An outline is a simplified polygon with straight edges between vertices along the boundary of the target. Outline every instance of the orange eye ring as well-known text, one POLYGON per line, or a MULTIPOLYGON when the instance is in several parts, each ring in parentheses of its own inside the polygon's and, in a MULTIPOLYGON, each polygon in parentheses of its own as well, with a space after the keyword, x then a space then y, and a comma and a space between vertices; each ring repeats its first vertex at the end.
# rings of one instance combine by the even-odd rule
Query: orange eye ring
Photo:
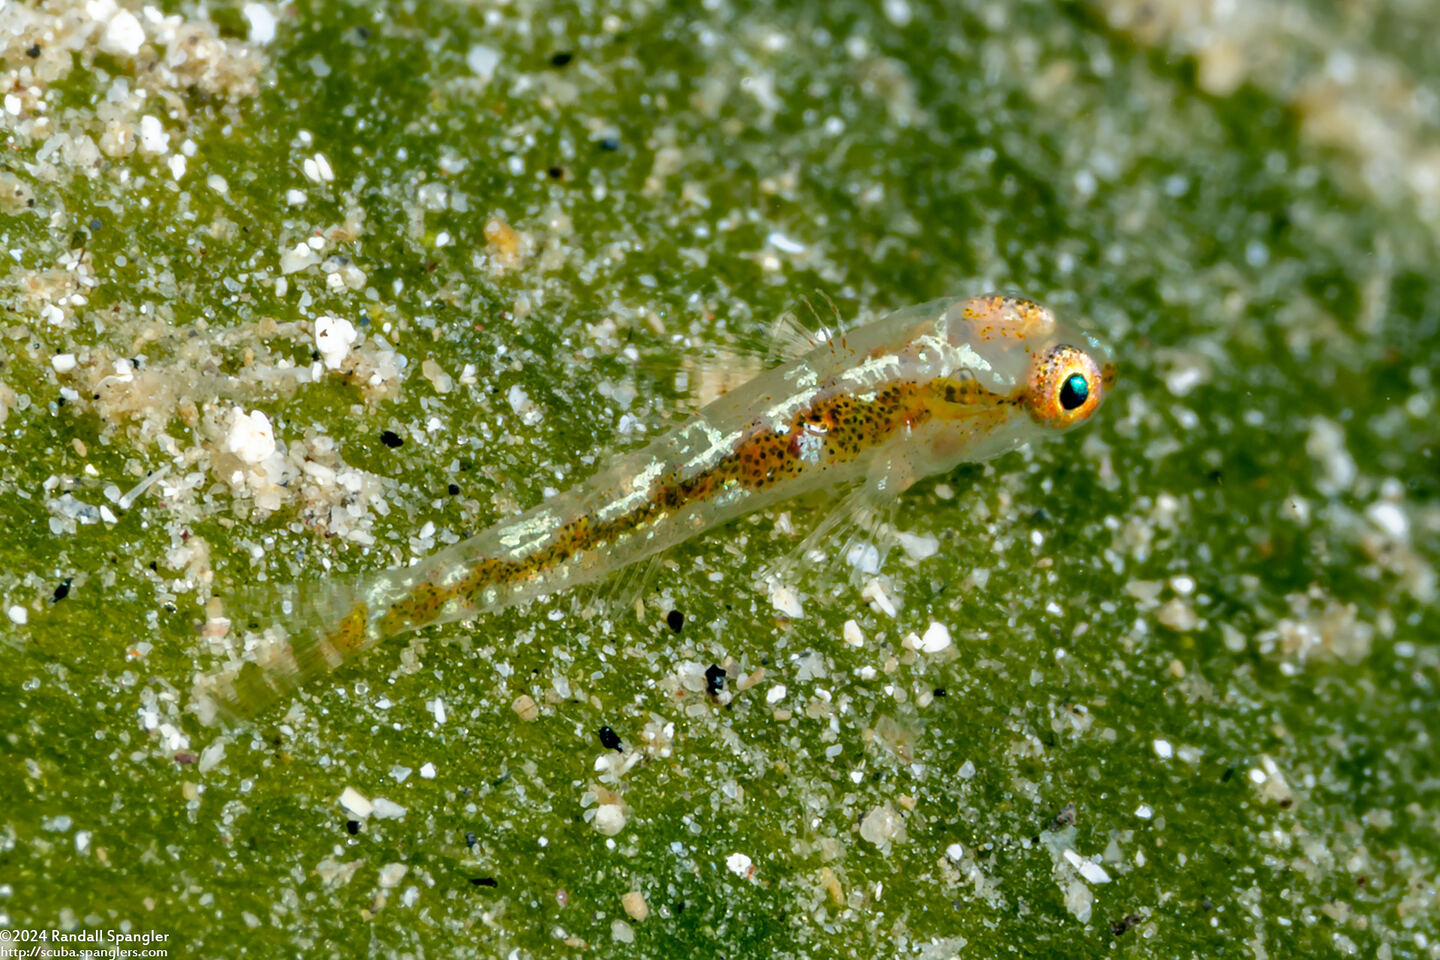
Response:
POLYGON ((1051 347, 1032 360, 1026 403, 1033 419, 1043 425, 1059 429, 1071 427, 1087 419, 1100 405, 1104 388, 1102 373, 1093 358, 1082 349, 1062 344, 1051 347))

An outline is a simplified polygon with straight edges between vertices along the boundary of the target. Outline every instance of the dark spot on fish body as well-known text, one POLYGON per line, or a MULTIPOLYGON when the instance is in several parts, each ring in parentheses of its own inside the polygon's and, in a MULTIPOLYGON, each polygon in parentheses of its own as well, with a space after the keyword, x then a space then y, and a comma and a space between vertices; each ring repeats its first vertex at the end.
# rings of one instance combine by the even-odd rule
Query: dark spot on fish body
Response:
POLYGON ((416 625, 420 625, 432 619, 438 614, 441 607, 453 597, 453 590, 441 587, 428 580, 416 585, 409 597, 411 609, 411 619, 416 625))
POLYGON ((467 575, 456 588, 456 593, 472 604, 478 605, 479 594, 488 586, 496 585, 504 581, 504 570, 506 565, 501 561, 491 558, 483 558, 472 565, 467 575))

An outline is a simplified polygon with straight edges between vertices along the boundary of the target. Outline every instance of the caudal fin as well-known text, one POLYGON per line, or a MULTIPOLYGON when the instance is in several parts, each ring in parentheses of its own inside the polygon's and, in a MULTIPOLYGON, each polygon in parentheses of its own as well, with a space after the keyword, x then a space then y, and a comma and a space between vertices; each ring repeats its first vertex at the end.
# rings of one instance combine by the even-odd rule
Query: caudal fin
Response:
POLYGON ((209 618, 201 630, 226 660, 221 666, 197 677, 193 692, 194 710, 203 722, 250 720, 293 693, 295 689, 314 678, 332 672, 378 642, 366 603, 355 583, 341 581, 249 588, 221 599, 222 613, 209 618))

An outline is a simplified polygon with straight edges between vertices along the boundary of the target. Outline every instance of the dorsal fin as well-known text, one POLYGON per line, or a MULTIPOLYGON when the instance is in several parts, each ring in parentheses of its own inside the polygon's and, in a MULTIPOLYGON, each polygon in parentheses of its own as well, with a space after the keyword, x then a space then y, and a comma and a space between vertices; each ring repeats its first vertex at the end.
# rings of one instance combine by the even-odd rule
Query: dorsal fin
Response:
POLYGON ((800 300, 802 306, 782 313, 771 325, 769 358, 773 360, 786 361, 805 354, 833 340, 840 325, 840 315, 834 304, 826 294, 817 291, 818 295, 824 299, 834 320, 835 327, 829 326, 811 300, 802 296, 800 300))

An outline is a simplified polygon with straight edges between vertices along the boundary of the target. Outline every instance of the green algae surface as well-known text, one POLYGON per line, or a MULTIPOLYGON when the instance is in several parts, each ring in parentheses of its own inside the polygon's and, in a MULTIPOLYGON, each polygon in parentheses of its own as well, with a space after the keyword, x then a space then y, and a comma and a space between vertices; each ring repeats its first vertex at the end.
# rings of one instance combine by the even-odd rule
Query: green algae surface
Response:
POLYGON ((142 10, 60 2, 0 9, 5 98, 0 125, 0 924, 15 938, 163 934, 169 955, 977 957, 1440 957, 1440 778, 1435 558, 1440 554, 1434 184, 1421 173, 1377 182, 1367 144, 1427 145, 1436 131, 1375 89, 1434 93, 1413 37, 1440 27, 1419 4, 1333 23, 1309 4, 1254 3, 1239 26, 1142 19, 1129 3, 887 3, 220 5, 142 10), (764 579, 826 509, 806 502, 712 532, 601 589, 420 632, 237 726, 202 724, 192 690, 234 642, 203 625, 210 596, 401 565, 537 501, 674 423, 763 352, 770 320, 805 298, 854 322, 940 295, 1021 290, 1092 329, 1115 349, 1122 381, 1091 424, 1050 444, 921 484, 897 504, 901 546, 836 538, 779 584, 764 579), (1245 75, 1227 27, 1278 52, 1245 75))

